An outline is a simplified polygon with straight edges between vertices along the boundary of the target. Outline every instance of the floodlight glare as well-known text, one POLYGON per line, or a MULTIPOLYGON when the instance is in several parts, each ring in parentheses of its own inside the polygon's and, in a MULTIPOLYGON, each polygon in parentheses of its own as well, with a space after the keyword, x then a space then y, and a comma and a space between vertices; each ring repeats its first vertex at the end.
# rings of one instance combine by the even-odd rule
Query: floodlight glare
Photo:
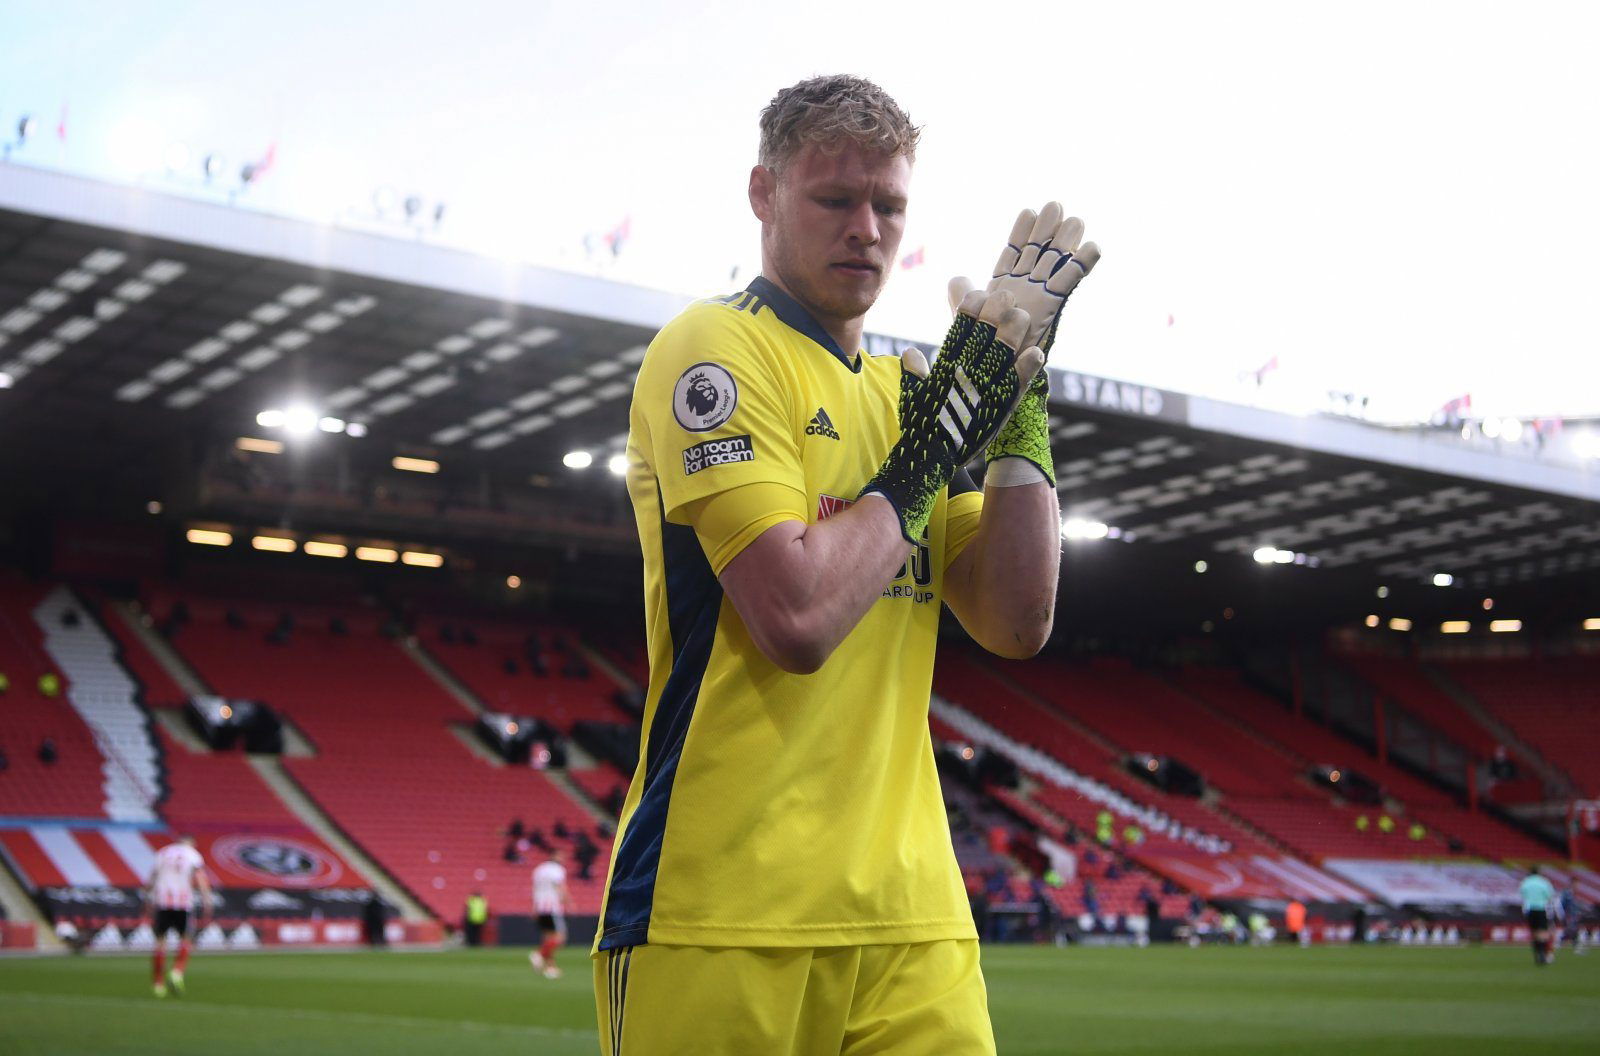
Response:
POLYGON ((1503 619, 1490 621, 1490 631, 1494 633, 1512 633, 1519 632, 1522 628, 1522 621, 1515 619, 1503 619))
POLYGON ((10 389, 14 383, 12 375, 6 372, 0 371, 0 389, 10 389))
POLYGON ((1273 558, 1274 562, 1280 564, 1286 564, 1293 563, 1296 555, 1293 551, 1280 549, 1275 551, 1273 558))
POLYGON ((283 426, 285 421, 285 413, 279 409, 267 409, 257 413, 256 420, 257 424, 266 428, 278 428, 283 426))
POLYGON ((589 451, 577 450, 566 453, 563 458, 563 464, 569 469, 580 470, 588 468, 593 463, 593 456, 589 451))
POLYGON ((343 432, 346 427, 346 423, 341 419, 334 417, 322 417, 318 423, 318 428, 324 432, 337 434, 343 432))
POLYGON ((1443 634, 1464 634, 1470 631, 1471 625, 1469 621, 1461 620, 1444 621, 1441 625, 1440 629, 1443 634))
POLYGON ((1521 437, 1523 430, 1522 422, 1514 418, 1506 418, 1501 421, 1501 437, 1508 442, 1517 442, 1521 437))
POLYGON ((361 438, 366 436, 368 431, 367 425, 361 422, 351 422, 346 425, 345 429, 346 435, 355 438, 361 438))
POLYGON ((1277 551, 1275 547, 1267 546, 1258 548, 1253 552, 1252 556, 1255 561, 1262 564, 1270 564, 1275 562, 1277 551))
POLYGON ((308 436, 316 430, 318 417, 311 409, 302 405, 298 405, 284 410, 283 427, 288 434, 296 436, 308 436))
POLYGON ((1409 618, 1393 617, 1387 622, 1390 629, 1401 632, 1409 632, 1412 628, 1412 622, 1409 618))
POLYGON ((1208 569, 1208 564, 1204 559, 1195 561, 1194 568, 1195 573, 1204 574, 1208 569))
POLYGON ((1454 584, 1453 574, 1445 573, 1438 573, 1433 575, 1432 582, 1436 587, 1448 587, 1454 584))
POLYGON ((626 474, 628 467, 628 460, 626 454, 613 454, 608 461, 607 466, 610 472, 619 476, 626 474))

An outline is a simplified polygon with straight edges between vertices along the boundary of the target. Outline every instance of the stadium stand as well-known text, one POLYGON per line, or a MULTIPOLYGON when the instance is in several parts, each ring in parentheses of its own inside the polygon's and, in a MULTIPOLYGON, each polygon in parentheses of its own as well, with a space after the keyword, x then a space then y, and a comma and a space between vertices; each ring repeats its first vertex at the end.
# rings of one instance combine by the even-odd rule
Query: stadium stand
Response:
MULTIPOLYGON (((286 758, 284 767, 338 824, 431 911, 447 921, 458 918, 465 895, 481 887, 496 912, 528 912, 528 873, 536 858, 515 864, 504 859, 506 825, 515 817, 552 835, 556 826, 594 831, 586 810, 542 774, 526 768, 498 767, 470 752, 449 730, 472 721, 474 715, 431 679, 383 631, 391 622, 382 610, 359 605, 282 605, 184 596, 189 618, 172 634, 175 646, 210 686, 222 695, 261 700, 295 725, 318 750, 314 758, 286 758)), ((609 840, 593 835, 600 849, 588 880, 574 876, 571 887, 576 912, 594 912, 598 906, 609 840)), ((177 596, 157 591, 147 605, 158 624, 168 624, 177 596)))
POLYGON ((1455 740, 1480 759, 1493 756, 1497 743, 1491 732, 1482 728, 1474 716, 1431 681, 1417 663, 1412 660, 1373 654, 1352 654, 1343 658, 1345 663, 1380 691, 1393 699, 1413 715, 1455 740))
POLYGON ((106 818, 105 760, 89 727, 70 701, 70 684, 45 650, 44 638, 32 614, 51 591, 7 570, 0 570, 0 670, 6 673, 10 685, 0 697, 0 748, 8 764, 0 774, 0 814, 27 817, 106 818), (61 683, 59 691, 48 695, 39 686, 40 677, 53 674, 61 683), (54 762, 41 760, 40 750, 47 738, 54 747, 54 762))
MULTIPOLYGON (((1230 795, 1227 803, 1249 821, 1318 856, 1370 853, 1380 856, 1408 856, 1439 852, 1437 835, 1445 836, 1444 851, 1457 853, 1465 851, 1495 858, 1540 857, 1552 852, 1548 846, 1487 815, 1461 807, 1453 795, 1393 765, 1380 762, 1368 749, 1348 740, 1245 684, 1233 669, 1188 667, 1175 676, 1176 685, 1256 735, 1298 758, 1302 770, 1317 764, 1338 766, 1364 774, 1406 807, 1405 823, 1397 823, 1397 831, 1404 837, 1412 819, 1422 822, 1430 831, 1423 841, 1381 841, 1369 831, 1365 839, 1354 827, 1363 810, 1335 811, 1308 808, 1308 816, 1320 819, 1320 825, 1307 825, 1269 801, 1254 802, 1230 795)), ((1375 823, 1381 811, 1365 811, 1375 823)))
POLYGON ((1565 771, 1586 795, 1600 794, 1600 724, 1595 721, 1600 694, 1600 657, 1580 655, 1451 661, 1442 666, 1449 677, 1476 698, 1520 738, 1539 752, 1547 761, 1565 771))
POLYGON ((612 701, 618 687, 584 660, 565 630, 527 622, 509 623, 481 617, 466 619, 427 617, 417 621, 418 643, 467 686, 489 710, 537 717, 568 733, 575 721, 614 721, 623 717, 612 701))

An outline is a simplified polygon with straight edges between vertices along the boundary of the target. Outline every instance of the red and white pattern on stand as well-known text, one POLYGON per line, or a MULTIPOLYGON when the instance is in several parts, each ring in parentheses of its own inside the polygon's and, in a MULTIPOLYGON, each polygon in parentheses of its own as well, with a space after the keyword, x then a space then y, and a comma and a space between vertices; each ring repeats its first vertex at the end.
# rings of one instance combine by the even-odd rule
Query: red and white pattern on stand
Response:
POLYGON ((1320 902, 1364 902, 1371 897, 1363 890, 1304 862, 1289 857, 1264 855, 1149 852, 1134 850, 1130 855, 1139 863, 1206 898, 1292 898, 1320 902))
MULTIPOLYGON (((158 850, 177 841, 170 831, 119 826, 73 826, 54 824, 31 824, 0 830, 0 850, 31 889, 55 887, 142 887, 152 875, 158 850)), ((196 846, 215 885, 227 888, 363 888, 370 885, 314 834, 304 830, 290 833, 277 831, 196 833, 196 846)))

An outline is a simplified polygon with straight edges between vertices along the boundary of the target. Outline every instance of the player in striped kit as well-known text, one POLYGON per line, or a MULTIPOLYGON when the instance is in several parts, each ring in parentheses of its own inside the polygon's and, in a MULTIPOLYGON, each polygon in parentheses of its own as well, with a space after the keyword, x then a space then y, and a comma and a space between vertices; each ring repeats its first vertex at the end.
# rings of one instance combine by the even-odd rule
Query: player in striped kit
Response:
POLYGON ((184 989, 185 974, 191 950, 189 933, 190 915, 194 908, 196 889, 200 893, 205 915, 208 919, 213 912, 214 898, 202 857, 194 845, 194 836, 186 834, 157 852, 151 875, 144 892, 145 915, 154 911, 155 946, 152 959, 153 991, 157 998, 165 998, 170 990, 181 997, 184 989), (165 971, 166 937, 169 932, 177 932, 178 950, 170 975, 165 971))
POLYGON ((567 898, 566 871, 562 863, 562 852, 560 848, 551 848, 548 859, 535 868, 532 875, 534 907, 541 931, 541 945, 539 950, 530 953, 530 961, 535 969, 542 972, 546 978, 560 978, 561 972, 555 963, 556 949, 567 941, 564 914, 567 898))

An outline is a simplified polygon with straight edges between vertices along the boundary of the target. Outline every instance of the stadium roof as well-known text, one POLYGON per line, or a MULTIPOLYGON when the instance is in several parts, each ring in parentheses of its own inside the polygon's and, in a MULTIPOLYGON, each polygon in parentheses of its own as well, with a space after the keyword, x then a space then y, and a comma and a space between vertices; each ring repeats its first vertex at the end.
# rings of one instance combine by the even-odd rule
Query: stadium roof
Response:
MULTIPOLYGON (((81 480, 171 477, 173 451, 232 445, 239 435, 271 436, 255 424, 259 411, 301 403, 335 427, 363 422, 366 437, 324 436, 322 446, 368 458, 413 454, 517 483, 571 480, 561 456, 578 448, 604 456, 622 448, 633 376, 652 333, 686 302, 678 296, 586 276, 510 263, 384 234, 321 225, 13 166, 0 183, 0 368, 13 382, 0 396, 0 447, 29 457, 10 461, 9 483, 51 475, 81 480)), ((1449 430, 1393 430, 1332 416, 1298 417, 1055 369, 1052 414, 1063 508, 1081 542, 1068 547, 1067 576, 1137 575, 1164 597, 1192 591, 1194 561, 1231 575, 1236 593, 1267 574, 1352 591, 1378 581, 1430 585, 1437 574, 1475 592, 1581 574, 1592 584, 1600 567, 1600 474, 1526 449, 1473 445, 1449 430)), ((297 492, 279 505, 279 516, 361 520, 361 504, 297 492)), ((563 501, 616 505, 614 481, 602 479, 563 494, 563 501)), ((573 542, 620 550, 627 539, 574 524, 573 542)), ((229 516, 228 490, 220 487, 190 512, 229 516)), ((1149 608, 1124 590, 1106 604, 1149 608)), ((869 352, 893 351, 896 341, 873 337, 869 352)))

